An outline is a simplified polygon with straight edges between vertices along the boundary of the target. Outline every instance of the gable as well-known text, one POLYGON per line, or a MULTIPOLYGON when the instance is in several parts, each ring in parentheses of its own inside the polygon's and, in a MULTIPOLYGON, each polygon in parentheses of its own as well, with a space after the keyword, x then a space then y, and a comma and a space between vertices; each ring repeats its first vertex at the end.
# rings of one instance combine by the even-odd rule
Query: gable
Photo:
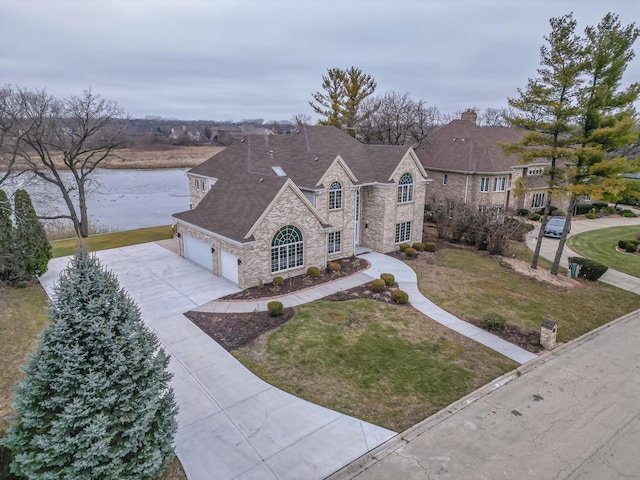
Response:
POLYGON ((388 179, 388 181, 394 181, 400 178, 402 174, 410 170, 416 169, 422 177, 426 179, 428 175, 424 167, 418 158, 414 150, 410 147, 397 165, 393 172, 388 179))
POLYGON ((313 216, 320 226, 325 226, 328 222, 321 216, 291 179, 288 179, 247 233, 244 239, 249 239, 264 221, 270 217, 274 217, 282 219, 282 223, 295 223, 294 220, 302 213, 308 216, 313 216))

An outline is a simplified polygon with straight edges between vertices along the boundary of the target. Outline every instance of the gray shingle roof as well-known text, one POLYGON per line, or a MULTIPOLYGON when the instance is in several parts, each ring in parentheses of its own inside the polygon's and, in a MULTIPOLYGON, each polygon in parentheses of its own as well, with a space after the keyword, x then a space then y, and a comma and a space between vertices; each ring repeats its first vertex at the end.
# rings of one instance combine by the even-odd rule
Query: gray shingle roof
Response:
POLYGON ((419 147, 416 152, 425 168, 458 172, 497 173, 510 172, 512 166, 518 164, 518 155, 505 155, 498 143, 518 143, 525 132, 517 129, 505 127, 480 127, 468 120, 454 120, 435 132, 429 142, 419 147))
POLYGON ((330 126, 305 126, 294 134, 265 136, 247 135, 243 142, 237 142, 189 171, 189 173, 219 179, 194 210, 177 213, 174 217, 228 238, 243 242, 246 235, 287 180, 291 178, 298 187, 313 189, 338 155, 344 160, 360 183, 387 182, 389 178, 407 151, 409 147, 364 145, 337 128, 330 126), (285 171, 286 177, 278 176, 273 169, 277 165, 285 171))

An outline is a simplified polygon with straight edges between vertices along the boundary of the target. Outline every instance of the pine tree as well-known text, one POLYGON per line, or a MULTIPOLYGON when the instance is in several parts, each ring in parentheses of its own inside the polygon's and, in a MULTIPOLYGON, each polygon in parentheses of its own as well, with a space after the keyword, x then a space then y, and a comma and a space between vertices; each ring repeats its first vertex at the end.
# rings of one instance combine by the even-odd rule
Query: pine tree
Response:
POLYGON ((15 232, 15 241, 18 252, 22 269, 29 278, 35 275, 43 275, 47 270, 49 261, 52 255, 51 246, 44 229, 37 216, 30 197, 28 193, 24 190, 17 190, 14 197, 15 211, 14 209, 16 227, 15 232))
POLYGON ((319 122, 326 125, 333 125, 339 128, 345 128, 350 135, 355 136, 355 128, 368 116, 375 111, 375 108, 364 111, 361 107, 364 101, 374 93, 377 85, 375 81, 370 75, 363 73, 361 69, 355 67, 351 67, 346 70, 336 68, 328 69, 327 75, 323 77, 322 87, 325 93, 319 92, 312 94, 315 102, 308 102, 315 112, 327 118, 319 122))
POLYGON ((546 159, 552 164, 548 171, 549 179, 545 208, 532 261, 531 268, 537 268, 538 259, 545 227, 550 210, 553 195, 560 194, 564 180, 564 173, 562 168, 566 162, 572 162, 574 157, 573 146, 576 142, 574 125, 579 111, 577 101, 577 97, 581 81, 580 75, 583 69, 583 40, 575 34, 576 21, 569 15, 550 19, 552 30, 549 36, 545 36, 548 45, 543 45, 540 50, 540 67, 537 71, 540 77, 534 79, 530 79, 524 92, 518 88, 519 98, 509 100, 509 105, 519 111, 512 119, 512 124, 529 131, 518 144, 504 146, 506 153, 518 153, 525 163, 546 159))
POLYGON ((14 241, 15 231, 12 219, 12 211, 11 204, 5 190, 0 190, 0 281, 13 282, 17 266, 14 241))
POLYGON ((29 358, 24 379, 17 388, 15 404, 16 416, 4 442, 13 452, 12 472, 30 479, 131 479, 142 480, 158 478, 172 454, 172 444, 176 429, 176 407, 167 369, 169 359, 155 335, 144 326, 137 306, 120 287, 116 277, 103 269, 97 259, 81 250, 61 276, 48 311, 50 324, 43 333, 36 352, 29 358))
POLYGON ((562 253, 570 227, 574 207, 579 197, 586 196, 597 200, 618 201, 628 190, 628 183, 622 174, 639 170, 636 162, 632 162, 618 152, 639 140, 640 133, 636 128, 637 116, 633 105, 640 95, 640 83, 636 82, 625 89, 620 88, 623 73, 635 55, 631 47, 640 34, 634 23, 623 28, 617 16, 609 12, 595 28, 590 26, 585 29, 586 47, 584 51, 584 83, 578 95, 580 109, 579 128, 580 141, 575 153, 575 163, 569 171, 568 177, 570 200, 565 227, 558 246, 551 273, 557 273, 562 253))

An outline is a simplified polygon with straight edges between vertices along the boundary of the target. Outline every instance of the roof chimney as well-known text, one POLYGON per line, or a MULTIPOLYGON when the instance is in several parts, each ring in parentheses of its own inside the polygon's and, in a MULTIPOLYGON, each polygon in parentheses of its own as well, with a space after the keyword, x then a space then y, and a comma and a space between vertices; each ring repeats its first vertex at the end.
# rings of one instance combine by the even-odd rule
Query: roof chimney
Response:
POLYGON ((475 126, 477 118, 477 113, 472 109, 466 109, 461 115, 461 120, 466 120, 471 121, 475 126))

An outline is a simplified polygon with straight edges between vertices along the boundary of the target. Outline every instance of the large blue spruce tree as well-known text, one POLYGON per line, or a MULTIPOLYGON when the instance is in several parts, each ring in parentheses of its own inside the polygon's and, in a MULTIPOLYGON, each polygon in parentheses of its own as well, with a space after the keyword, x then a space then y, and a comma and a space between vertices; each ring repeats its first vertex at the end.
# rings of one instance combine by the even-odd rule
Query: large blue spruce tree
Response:
POLYGON ((4 442, 13 452, 12 472, 30 479, 132 479, 141 480, 157 478, 165 468, 173 453, 177 409, 167 370, 169 359, 155 335, 145 327, 136 305, 120 287, 115 275, 103 269, 95 257, 81 250, 61 276, 48 311, 51 323, 42 334, 37 350, 28 360, 24 379, 17 388, 15 405, 16 416, 4 442))

